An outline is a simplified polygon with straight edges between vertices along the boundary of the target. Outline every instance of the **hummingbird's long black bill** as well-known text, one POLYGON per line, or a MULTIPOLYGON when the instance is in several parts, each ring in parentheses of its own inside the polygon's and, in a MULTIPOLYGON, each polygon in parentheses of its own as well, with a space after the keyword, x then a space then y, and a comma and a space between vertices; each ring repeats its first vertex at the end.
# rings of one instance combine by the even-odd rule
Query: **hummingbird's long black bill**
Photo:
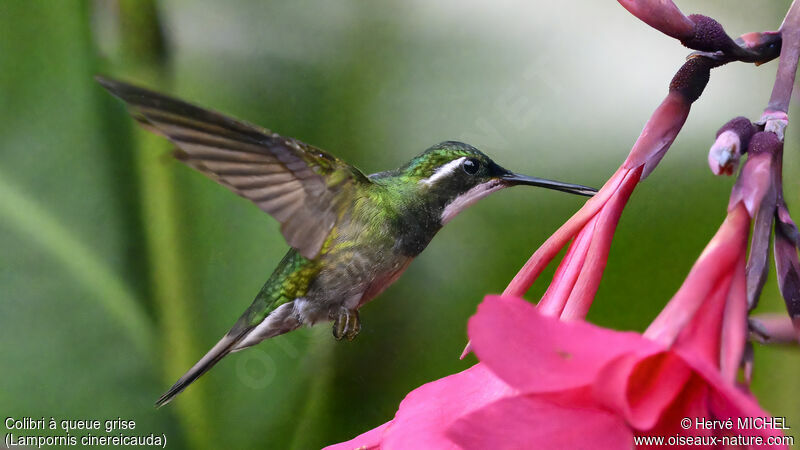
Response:
POLYGON ((593 188, 581 185, 566 183, 540 178, 512 173, 508 173, 500 178, 511 185, 524 185, 537 186, 579 195, 592 197, 597 191, 597 190, 593 188))

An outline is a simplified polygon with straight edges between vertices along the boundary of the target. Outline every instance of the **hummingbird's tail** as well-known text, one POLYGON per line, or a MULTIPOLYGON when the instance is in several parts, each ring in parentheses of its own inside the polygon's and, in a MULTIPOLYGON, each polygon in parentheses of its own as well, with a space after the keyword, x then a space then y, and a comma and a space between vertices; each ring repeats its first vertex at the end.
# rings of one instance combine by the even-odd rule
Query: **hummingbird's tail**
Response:
POLYGON ((210 369, 225 356, 229 353, 241 338, 227 334, 202 358, 156 401, 155 406, 160 407, 168 403, 177 395, 181 392, 190 384, 210 369))
POLYGON ((250 309, 246 312, 233 328, 169 389, 156 401, 155 406, 160 407, 168 403, 189 385, 209 370, 218 362, 228 354, 251 346, 265 339, 279 335, 298 328, 301 324, 294 310, 294 301, 280 305, 274 310, 262 321, 256 325, 249 325, 250 309))

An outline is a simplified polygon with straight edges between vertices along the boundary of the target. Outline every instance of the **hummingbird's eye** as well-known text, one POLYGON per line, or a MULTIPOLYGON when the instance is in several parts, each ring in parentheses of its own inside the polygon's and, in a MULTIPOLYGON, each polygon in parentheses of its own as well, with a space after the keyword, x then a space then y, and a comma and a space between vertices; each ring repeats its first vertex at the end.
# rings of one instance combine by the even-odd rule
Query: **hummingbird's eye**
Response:
POLYGON ((480 162, 473 158, 468 158, 462 163, 462 167, 465 172, 470 175, 473 175, 477 173, 480 167, 480 162))

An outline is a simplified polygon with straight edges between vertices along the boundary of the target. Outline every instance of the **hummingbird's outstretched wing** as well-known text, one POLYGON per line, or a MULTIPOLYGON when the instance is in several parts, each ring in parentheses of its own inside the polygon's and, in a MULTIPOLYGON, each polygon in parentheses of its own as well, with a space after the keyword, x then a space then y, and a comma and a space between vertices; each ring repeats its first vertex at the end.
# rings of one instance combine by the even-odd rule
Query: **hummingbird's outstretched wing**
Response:
POLYGON ((281 223, 281 231, 288 243, 306 258, 313 259, 318 253, 333 227, 352 199, 355 185, 372 183, 358 169, 319 149, 292 138, 284 137, 257 126, 225 116, 149 90, 97 76, 97 81, 113 94, 127 103, 133 116, 148 129, 164 136, 177 145, 176 157, 187 164, 227 187, 237 194, 250 200, 281 223))

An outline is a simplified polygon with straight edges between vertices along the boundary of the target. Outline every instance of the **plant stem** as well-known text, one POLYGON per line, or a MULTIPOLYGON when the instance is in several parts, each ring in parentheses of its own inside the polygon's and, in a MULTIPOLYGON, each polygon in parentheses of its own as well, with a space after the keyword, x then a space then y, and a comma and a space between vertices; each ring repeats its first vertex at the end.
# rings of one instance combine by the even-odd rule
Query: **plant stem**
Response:
MULTIPOLYGON (((165 388, 190 367, 202 353, 193 332, 196 326, 193 319, 195 310, 190 300, 193 296, 182 239, 184 232, 178 206, 179 199, 171 166, 164 164, 163 158, 172 148, 168 141, 138 127, 133 135, 141 201, 148 264, 160 331, 160 347, 162 351, 165 388)), ((144 80, 158 87, 166 84, 167 53, 156 4, 153 0, 121 0, 119 4, 121 49, 117 66, 125 68, 125 77, 144 80)), ((193 448, 214 448, 214 427, 202 385, 195 385, 172 406, 179 419, 189 446, 193 448)))
POLYGON ((326 402, 330 401, 334 374, 334 367, 333 348, 335 341, 330 338, 330 332, 324 327, 319 327, 318 331, 312 334, 312 349, 315 355, 308 373, 314 374, 310 379, 303 407, 299 412, 297 423, 290 444, 287 448, 291 450, 300 450, 314 447, 314 440, 316 436, 308 431, 325 425, 327 420, 324 415, 326 402))
POLYGON ((89 297, 94 300, 113 317, 143 355, 152 357, 154 327, 137 298, 117 274, 113 273, 100 257, 87 247, 34 199, 27 196, 10 181, 6 175, 0 172, 0 216, 13 228, 21 234, 25 235, 60 262, 72 275, 92 293, 89 297))
POLYGON ((800 1, 794 0, 790 7, 780 28, 782 39, 782 45, 776 79, 767 109, 774 111, 781 111, 787 113, 789 106, 797 69, 798 61, 800 57, 800 1))

